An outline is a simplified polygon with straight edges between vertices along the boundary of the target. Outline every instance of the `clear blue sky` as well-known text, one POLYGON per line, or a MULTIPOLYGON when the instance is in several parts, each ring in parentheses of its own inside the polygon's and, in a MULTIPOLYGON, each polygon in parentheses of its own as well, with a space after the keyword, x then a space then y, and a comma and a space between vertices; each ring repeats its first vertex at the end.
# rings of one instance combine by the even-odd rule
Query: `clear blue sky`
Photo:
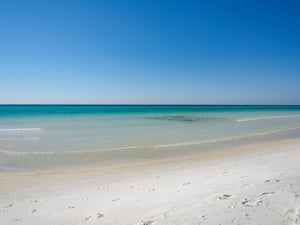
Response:
POLYGON ((0 0, 0 103, 63 103, 134 104, 138 103, 179 104, 300 104, 300 2, 287 0, 277 1, 251 0, 221 1, 131 0, 110 1, 72 0, 68 1, 62 0, 34 1, 0 0))

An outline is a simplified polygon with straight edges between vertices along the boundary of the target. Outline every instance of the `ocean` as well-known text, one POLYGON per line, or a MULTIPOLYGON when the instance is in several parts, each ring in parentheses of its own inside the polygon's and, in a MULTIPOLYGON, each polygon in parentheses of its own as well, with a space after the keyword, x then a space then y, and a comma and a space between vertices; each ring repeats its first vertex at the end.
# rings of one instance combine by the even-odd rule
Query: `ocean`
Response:
POLYGON ((40 169, 50 169, 69 168, 94 165, 99 166, 109 166, 115 164, 149 160, 156 160, 167 157, 174 157, 231 147, 245 144, 287 139, 300 137, 300 106, 251 106, 229 105, 0 105, 0 171, 28 171, 40 169))

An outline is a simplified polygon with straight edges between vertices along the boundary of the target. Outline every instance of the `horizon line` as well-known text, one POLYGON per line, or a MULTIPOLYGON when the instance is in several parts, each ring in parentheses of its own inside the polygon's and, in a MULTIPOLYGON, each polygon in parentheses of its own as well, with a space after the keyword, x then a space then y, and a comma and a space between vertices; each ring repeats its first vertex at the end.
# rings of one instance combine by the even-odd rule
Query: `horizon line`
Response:
POLYGON ((300 106, 300 104, 186 104, 182 103, 174 104, 169 103, 163 104, 157 104, 153 103, 147 104, 138 103, 134 104, 128 104, 124 103, 120 104, 116 103, 111 104, 107 103, 103 104, 99 103, 0 103, 0 106, 51 106, 100 106, 300 106))

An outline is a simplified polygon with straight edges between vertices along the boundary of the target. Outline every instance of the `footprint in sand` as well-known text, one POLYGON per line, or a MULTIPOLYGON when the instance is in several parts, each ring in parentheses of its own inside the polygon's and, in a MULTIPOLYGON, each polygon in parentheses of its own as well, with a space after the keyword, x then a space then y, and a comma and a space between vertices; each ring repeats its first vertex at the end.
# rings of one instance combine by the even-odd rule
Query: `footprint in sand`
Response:
POLYGON ((93 216, 89 216, 87 217, 83 220, 87 221, 91 219, 92 217, 93 216))
POLYGON ((153 221, 143 221, 139 224, 142 225, 150 225, 155 222, 153 221))
POLYGON ((277 179, 269 179, 264 181, 267 183, 274 183, 283 182, 281 180, 277 179))
POLYGON ((13 206, 13 204, 9 204, 9 205, 2 207, 5 208, 9 208, 13 206))
POLYGON ((101 218, 105 216, 104 215, 100 213, 97 213, 97 218, 101 218))
POLYGON ((224 200, 232 197, 232 195, 228 194, 224 194, 220 196, 219 195, 217 199, 220 200, 224 200))
POLYGON ((261 196, 266 196, 267 197, 272 195, 276 193, 274 192, 264 192, 259 195, 261 196))
POLYGON ((85 221, 89 221, 89 220, 93 219, 93 217, 97 219, 104 217, 104 214, 100 213, 98 213, 94 216, 89 216, 84 219, 85 221))
POLYGON ((300 194, 295 193, 294 196, 294 198, 299 199, 300 198, 300 194))
POLYGON ((31 212, 31 214, 34 214, 37 210, 38 209, 33 209, 31 212))
POLYGON ((247 207, 251 207, 258 206, 262 203, 264 202, 262 200, 250 199, 245 199, 240 203, 243 205, 247 207))

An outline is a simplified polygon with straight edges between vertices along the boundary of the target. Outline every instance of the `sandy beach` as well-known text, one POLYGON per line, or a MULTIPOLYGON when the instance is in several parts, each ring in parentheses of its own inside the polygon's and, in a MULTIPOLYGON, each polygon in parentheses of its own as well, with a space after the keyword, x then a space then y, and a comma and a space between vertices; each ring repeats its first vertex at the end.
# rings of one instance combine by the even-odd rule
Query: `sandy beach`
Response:
POLYGON ((78 170, 50 171, 23 173, 4 172, 0 174, 0 217, 1 224, 8 225, 13 224, 36 225, 90 224, 133 225, 179 224, 183 225, 218 224, 227 225, 231 224, 242 225, 248 224, 259 225, 300 224, 300 139, 289 140, 238 147, 217 152, 197 155, 190 157, 151 162, 146 164, 138 163, 126 166, 108 168, 94 168, 78 170))
POLYGON ((300 5, 300 1, 181 1, 82 1, 78 0, 66 1, 28 1, 0 0, 0 175, 0 225, 300 225, 300 5))

